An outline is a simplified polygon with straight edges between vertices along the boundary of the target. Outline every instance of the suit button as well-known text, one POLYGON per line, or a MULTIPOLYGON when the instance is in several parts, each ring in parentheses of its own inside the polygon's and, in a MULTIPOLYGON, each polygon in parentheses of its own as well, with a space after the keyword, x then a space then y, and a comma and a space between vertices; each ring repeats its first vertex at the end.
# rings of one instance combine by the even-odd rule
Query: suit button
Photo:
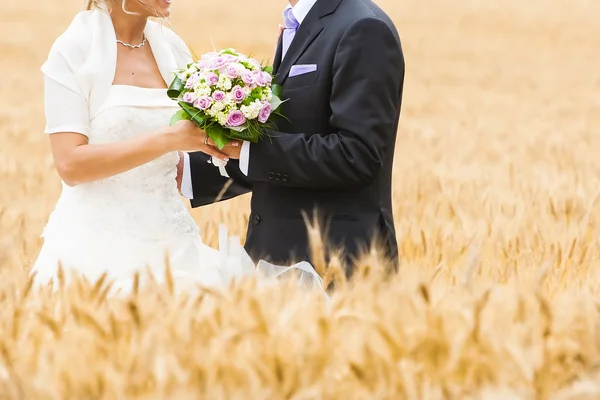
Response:
POLYGON ((278 173, 275 175, 275 179, 277 180, 281 180, 282 176, 280 173, 278 173))
POLYGON ((289 179, 288 175, 287 174, 283 174, 282 179, 283 182, 287 182, 289 179))
POLYGON ((261 221, 261 217, 259 215, 255 215, 253 218, 253 223, 254 225, 258 225, 261 221))
POLYGON ((273 180, 275 176, 276 175, 272 172, 271 171, 268 175, 268 179, 271 180, 273 180))

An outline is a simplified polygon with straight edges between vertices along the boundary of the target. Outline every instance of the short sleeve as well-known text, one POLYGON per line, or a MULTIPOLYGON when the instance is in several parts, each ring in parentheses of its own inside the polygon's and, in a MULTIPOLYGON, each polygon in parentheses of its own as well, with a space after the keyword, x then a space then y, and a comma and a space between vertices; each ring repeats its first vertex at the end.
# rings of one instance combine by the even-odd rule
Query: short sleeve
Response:
POLYGON ((87 99, 84 95, 79 81, 74 71, 75 65, 79 65, 81 61, 73 62, 73 54, 60 50, 66 48, 71 49, 78 48, 62 35, 55 41, 46 61, 40 69, 44 75, 44 97, 46 124, 45 133, 50 134, 64 132, 74 132, 89 136, 89 111, 87 99))
POLYGON ((90 131, 89 122, 90 122, 88 105, 86 99, 81 95, 52 79, 46 76, 44 80, 44 87, 45 93, 44 97, 46 124, 45 133, 50 134, 64 132, 70 132, 79 133, 89 137, 90 131))

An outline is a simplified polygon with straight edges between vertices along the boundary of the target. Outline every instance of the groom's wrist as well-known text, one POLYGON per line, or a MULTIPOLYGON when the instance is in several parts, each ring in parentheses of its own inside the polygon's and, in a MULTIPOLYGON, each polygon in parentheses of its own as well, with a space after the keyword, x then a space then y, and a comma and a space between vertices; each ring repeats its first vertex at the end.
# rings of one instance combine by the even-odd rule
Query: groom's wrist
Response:
POLYGON ((239 167, 240 171, 246 176, 248 176, 249 165, 250 147, 250 142, 244 141, 242 144, 241 153, 240 151, 239 167))
POLYGON ((193 186, 191 177, 190 164, 190 157, 188 153, 184 151, 183 155, 183 159, 182 178, 181 187, 180 191, 181 195, 190 200, 194 198, 193 191, 193 186))

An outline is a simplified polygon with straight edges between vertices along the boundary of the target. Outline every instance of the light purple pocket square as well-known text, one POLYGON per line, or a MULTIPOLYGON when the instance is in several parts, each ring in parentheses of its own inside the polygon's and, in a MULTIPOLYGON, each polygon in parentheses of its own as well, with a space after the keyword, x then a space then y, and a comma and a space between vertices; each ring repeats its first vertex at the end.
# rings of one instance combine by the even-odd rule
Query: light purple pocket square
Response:
POLYGON ((302 75, 316 71, 317 71, 317 65, 315 64, 306 64, 304 65, 296 65, 292 66, 290 70, 289 77, 292 77, 302 75))

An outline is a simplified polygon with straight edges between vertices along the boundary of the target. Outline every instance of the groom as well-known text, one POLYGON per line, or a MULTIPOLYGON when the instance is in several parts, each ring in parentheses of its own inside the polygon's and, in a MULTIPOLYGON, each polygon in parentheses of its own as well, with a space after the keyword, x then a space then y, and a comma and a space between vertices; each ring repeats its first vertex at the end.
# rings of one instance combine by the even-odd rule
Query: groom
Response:
POLYGON ((347 275, 351 273, 351 260, 375 240, 393 265, 397 263, 398 253, 392 210, 392 165, 402 97, 405 65, 399 36, 390 18, 370 0, 292 0, 284 12, 285 25, 279 41, 274 61, 275 82, 283 87, 282 99, 290 99, 282 105, 281 111, 289 120, 277 121, 277 131, 269 131, 267 137, 258 143, 244 142, 241 146, 226 148, 230 159, 225 174, 207 162, 209 157, 202 153, 186 154, 180 169, 183 175, 182 194, 191 200, 192 208, 231 198, 252 191, 251 211, 245 248, 255 262, 261 259, 282 265, 304 260, 311 261, 306 225, 302 216, 305 211, 311 220, 315 214, 325 230, 328 248, 332 250, 343 249, 348 266, 347 275))

